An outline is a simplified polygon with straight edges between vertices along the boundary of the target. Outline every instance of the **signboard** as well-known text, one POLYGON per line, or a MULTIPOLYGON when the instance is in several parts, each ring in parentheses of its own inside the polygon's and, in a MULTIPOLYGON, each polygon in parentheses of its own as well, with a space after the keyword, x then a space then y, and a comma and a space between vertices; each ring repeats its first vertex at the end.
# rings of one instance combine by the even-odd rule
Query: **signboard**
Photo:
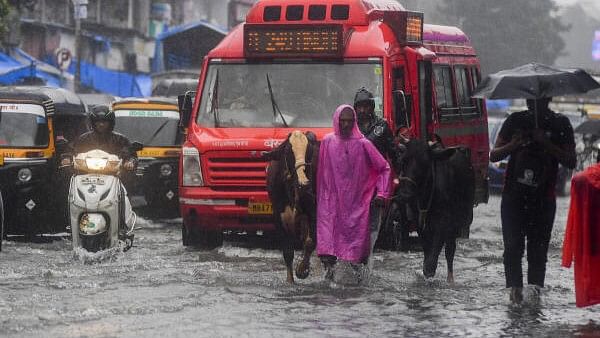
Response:
POLYGON ((115 116, 118 117, 161 117, 173 119, 179 119, 179 114, 177 111, 161 110, 131 110, 119 109, 115 111, 115 116))
POLYGON ((55 56, 56 54, 56 63, 59 69, 66 71, 69 67, 72 61, 72 57, 71 53, 68 49, 64 48, 61 48, 56 51, 55 56))
POLYGON ((33 104, 8 103, 0 103, 0 112, 5 113, 22 113, 33 114, 39 116, 45 117, 45 112, 43 107, 39 105, 33 104))
POLYGON ((248 57, 273 56, 328 57, 342 57, 344 52, 343 43, 343 31, 341 25, 280 25, 244 24, 244 54, 248 57))
POLYGON ((73 4, 74 14, 74 19, 78 20, 79 19, 87 19, 87 10, 88 0, 72 0, 73 4))

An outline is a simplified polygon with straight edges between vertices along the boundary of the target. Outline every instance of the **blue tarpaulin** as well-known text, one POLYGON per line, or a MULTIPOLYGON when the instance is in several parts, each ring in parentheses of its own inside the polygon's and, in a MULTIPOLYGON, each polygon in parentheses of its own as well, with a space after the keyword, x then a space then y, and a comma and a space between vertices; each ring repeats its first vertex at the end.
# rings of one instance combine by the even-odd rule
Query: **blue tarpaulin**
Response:
POLYGON ((60 77, 47 71, 40 67, 41 63, 20 50, 16 49, 15 51, 21 60, 19 60, 5 53, 0 53, 0 84, 7 85, 17 84, 27 78, 37 78, 42 79, 48 86, 61 87, 61 81, 60 77))
MULTIPOLYGON (((107 69, 84 61, 81 61, 80 81, 83 86, 89 87, 99 92, 110 94, 117 96, 127 97, 131 96, 140 97, 149 96, 151 93, 151 80, 149 75, 145 74, 138 74, 136 75, 124 72, 107 69)), ((66 71, 74 76, 78 60, 74 59, 66 71)), ((53 64, 56 62, 54 58, 47 57, 47 62, 53 64)))
MULTIPOLYGON (((16 48, 11 51, 13 56, 4 53, 0 53, 0 84, 5 85, 19 84, 25 79, 30 79, 35 78, 43 80, 46 85, 56 87, 66 87, 65 77, 69 77, 72 83, 73 74, 75 74, 76 60, 73 60, 69 68, 64 74, 56 67, 54 58, 48 57, 45 62, 38 60, 20 49, 16 48)), ((106 69, 87 62, 81 62, 81 84, 97 91, 123 97, 131 96, 140 97, 149 96, 151 93, 151 77, 147 74, 134 74, 106 69)))
MULTIPOLYGON (((149 75, 143 74, 135 75, 123 72, 106 69, 87 62, 81 62, 80 74, 81 84, 94 89, 100 92, 112 94, 112 95, 125 97, 129 96, 140 97, 149 96, 151 92, 151 79, 149 75)), ((73 62, 68 71, 74 74, 75 72, 76 62, 73 62)))

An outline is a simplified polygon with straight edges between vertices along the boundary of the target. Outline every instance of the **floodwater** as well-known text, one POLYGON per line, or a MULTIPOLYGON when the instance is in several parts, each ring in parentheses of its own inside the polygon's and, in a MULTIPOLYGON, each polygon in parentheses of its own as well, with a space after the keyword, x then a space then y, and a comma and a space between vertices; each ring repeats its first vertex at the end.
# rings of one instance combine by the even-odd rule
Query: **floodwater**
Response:
MULTIPOLYGON (((260 238, 229 237, 223 247, 210 251, 185 248, 181 245, 180 219, 154 220, 141 217, 134 248, 127 252, 105 252, 94 254, 71 251, 69 238, 57 236, 47 243, 28 243, 9 238, 0 254, 0 337, 82 337, 265 336, 325 336, 348 337, 381 336, 429 337, 467 336, 482 337, 583 337, 600 336, 600 306, 577 309, 574 303, 573 271, 560 267, 561 246, 569 199, 560 197, 549 257, 546 286, 539 302, 528 298, 522 306, 510 306, 504 283, 498 196, 492 196, 489 204, 477 206, 470 239, 459 240, 455 262, 455 285, 445 282, 445 263, 442 258, 434 280, 424 280, 420 274, 422 254, 418 251, 409 253, 376 251, 373 271, 368 284, 357 286, 325 282, 319 261, 313 257, 311 276, 290 287, 285 281, 285 270, 280 253, 260 238)), ((344 269, 342 265, 337 271, 343 276, 344 269)))

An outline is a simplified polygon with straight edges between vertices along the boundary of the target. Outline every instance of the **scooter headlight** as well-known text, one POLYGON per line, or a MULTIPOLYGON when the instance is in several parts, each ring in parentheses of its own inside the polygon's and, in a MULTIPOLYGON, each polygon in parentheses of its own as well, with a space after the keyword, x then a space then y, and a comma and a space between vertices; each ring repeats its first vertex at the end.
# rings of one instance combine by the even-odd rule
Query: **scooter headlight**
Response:
POLYGON ((27 168, 23 168, 18 171, 17 177, 19 181, 25 183, 31 180, 32 176, 32 172, 31 169, 27 168))
POLYGON ((103 214, 97 213, 84 213, 81 218, 79 224, 80 233, 87 235, 93 235, 107 231, 107 222, 103 214))
POLYGON ((161 164, 160 170, 161 176, 170 176, 172 172, 173 169, 171 165, 169 164, 163 164, 162 166, 161 164))
POLYGON ((97 158, 89 157, 85 159, 87 168, 91 170, 104 170, 106 167, 108 163, 108 159, 102 158, 97 158))

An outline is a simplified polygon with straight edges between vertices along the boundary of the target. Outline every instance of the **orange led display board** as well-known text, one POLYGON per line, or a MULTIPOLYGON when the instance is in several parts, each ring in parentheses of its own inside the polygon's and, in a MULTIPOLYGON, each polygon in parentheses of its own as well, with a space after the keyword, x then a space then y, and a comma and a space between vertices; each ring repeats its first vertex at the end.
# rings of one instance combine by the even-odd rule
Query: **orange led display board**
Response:
POLYGON ((343 30, 341 25, 275 25, 245 24, 244 29, 244 53, 246 57, 276 56, 297 57, 342 57, 343 53, 343 30))

